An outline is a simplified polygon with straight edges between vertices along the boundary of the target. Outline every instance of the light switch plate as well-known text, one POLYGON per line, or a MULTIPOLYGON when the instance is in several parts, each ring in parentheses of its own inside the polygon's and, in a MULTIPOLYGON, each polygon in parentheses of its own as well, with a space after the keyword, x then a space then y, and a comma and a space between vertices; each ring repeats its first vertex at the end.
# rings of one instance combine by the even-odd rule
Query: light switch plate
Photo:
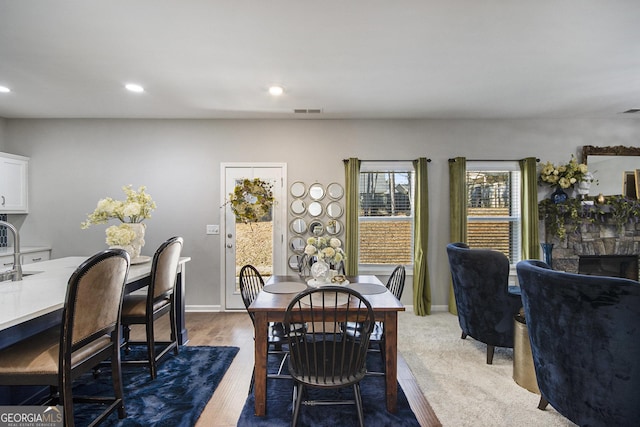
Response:
POLYGON ((220 233, 219 226, 220 225, 206 225, 206 234, 211 235, 217 235, 220 233))

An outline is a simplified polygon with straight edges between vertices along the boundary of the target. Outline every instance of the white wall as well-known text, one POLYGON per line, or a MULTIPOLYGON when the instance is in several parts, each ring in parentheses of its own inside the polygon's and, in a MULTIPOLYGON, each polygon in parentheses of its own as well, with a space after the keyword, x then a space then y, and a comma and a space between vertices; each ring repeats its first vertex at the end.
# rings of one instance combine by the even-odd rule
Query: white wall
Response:
POLYGON ((582 145, 619 145, 636 146, 640 144, 640 121, 631 119, 586 120, 88 120, 28 120, 6 119, 3 150, 30 157, 30 215, 13 217, 20 226, 23 245, 51 244, 54 257, 89 255, 104 248, 104 225, 80 231, 79 224, 94 207, 98 199, 106 196, 121 197, 120 187, 125 184, 146 185, 159 207, 148 222, 147 248, 155 248, 170 235, 182 235, 185 239, 184 253, 192 257, 187 276, 187 305, 220 305, 220 236, 205 236, 205 224, 220 224, 221 200, 219 179, 221 162, 287 162, 289 181, 344 182, 343 158, 354 157, 365 159, 413 159, 420 156, 431 158, 429 166, 430 211, 429 260, 433 305, 447 305, 449 274, 445 246, 449 241, 448 202, 448 157, 463 156, 472 159, 517 159, 533 155, 544 161, 568 161, 572 153, 579 158, 582 145))

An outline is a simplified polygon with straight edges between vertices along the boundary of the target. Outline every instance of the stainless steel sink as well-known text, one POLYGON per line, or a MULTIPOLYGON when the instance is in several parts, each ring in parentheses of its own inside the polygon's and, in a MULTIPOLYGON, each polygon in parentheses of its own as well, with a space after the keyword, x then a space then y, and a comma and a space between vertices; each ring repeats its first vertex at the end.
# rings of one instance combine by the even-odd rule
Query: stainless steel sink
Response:
MULTIPOLYGON (((15 273, 15 271, 10 270, 8 271, 0 272, 0 282, 12 280, 15 273)), ((29 276, 37 274, 42 273, 42 271, 24 271, 23 270, 22 275, 23 278, 29 276)))

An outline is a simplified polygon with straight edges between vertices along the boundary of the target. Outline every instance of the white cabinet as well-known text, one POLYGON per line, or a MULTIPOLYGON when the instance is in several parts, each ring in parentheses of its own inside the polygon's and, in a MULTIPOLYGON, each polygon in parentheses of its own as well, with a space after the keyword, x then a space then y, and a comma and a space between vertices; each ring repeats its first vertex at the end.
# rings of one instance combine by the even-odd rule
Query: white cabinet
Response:
MULTIPOLYGON (((27 265, 42 261, 46 261, 51 259, 51 249, 41 246, 37 247, 26 247, 21 250, 21 265, 27 265)), ((0 272, 8 270, 12 268, 14 258, 12 253, 13 249, 12 246, 7 248, 1 248, 0 253, 0 272)))
POLYGON ((28 213, 28 166, 29 158, 21 156, 4 153, 0 153, 0 213, 28 213))
POLYGON ((21 261, 23 266, 24 265, 30 264, 42 261, 46 261, 50 259, 50 250, 43 250, 45 251, 40 251, 28 253, 23 253, 21 261))

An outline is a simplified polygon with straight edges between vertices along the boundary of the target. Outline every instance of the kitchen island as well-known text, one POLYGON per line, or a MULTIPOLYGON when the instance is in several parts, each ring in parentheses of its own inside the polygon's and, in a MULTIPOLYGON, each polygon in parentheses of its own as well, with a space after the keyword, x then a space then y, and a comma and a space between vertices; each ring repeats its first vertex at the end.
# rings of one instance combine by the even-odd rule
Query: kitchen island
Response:
MULTIPOLYGON (((89 257, 79 256, 62 258, 34 263, 23 267, 23 279, 19 281, 8 281, 0 282, 0 348, 4 348, 27 337, 60 323, 65 299, 68 280, 76 268, 89 257)), ((188 257, 181 257, 179 267, 175 298, 177 307, 178 341, 180 345, 185 344, 188 340, 184 317, 185 265, 192 258, 188 257)), ((139 264, 131 265, 127 279, 125 293, 131 293, 149 284, 152 261, 139 264)))

